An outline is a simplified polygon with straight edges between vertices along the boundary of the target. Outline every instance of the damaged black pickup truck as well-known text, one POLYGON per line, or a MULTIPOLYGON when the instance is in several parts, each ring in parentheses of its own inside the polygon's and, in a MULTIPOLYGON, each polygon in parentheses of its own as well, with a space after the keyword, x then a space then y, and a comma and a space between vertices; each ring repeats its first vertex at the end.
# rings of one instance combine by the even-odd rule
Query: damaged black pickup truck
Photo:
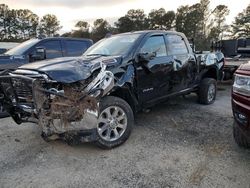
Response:
POLYGON ((143 109, 148 108, 172 96, 188 94, 195 91, 198 95, 199 102, 203 104, 212 104, 216 97, 216 81, 218 77, 219 68, 218 64, 225 60, 219 58, 215 53, 195 55, 186 38, 182 33, 166 31, 141 31, 114 35, 100 41, 87 50, 81 57, 73 58, 58 58, 25 65, 12 72, 2 72, 0 79, 0 99, 2 104, 17 124, 28 122, 38 123, 42 130, 42 137, 46 140, 62 139, 70 143, 92 141, 104 148, 113 148, 125 142, 130 135, 133 125, 135 113, 143 109))

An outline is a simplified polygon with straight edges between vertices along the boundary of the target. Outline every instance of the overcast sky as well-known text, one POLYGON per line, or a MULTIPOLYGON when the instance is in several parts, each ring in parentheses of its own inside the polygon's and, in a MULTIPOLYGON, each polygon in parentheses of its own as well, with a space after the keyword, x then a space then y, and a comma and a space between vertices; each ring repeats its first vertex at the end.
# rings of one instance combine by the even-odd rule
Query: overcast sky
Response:
MULTIPOLYGON (((60 22, 63 27, 60 33, 63 33, 67 31, 71 31, 74 27, 75 23, 79 20, 85 20, 92 24, 95 19, 99 18, 103 18, 107 20, 112 24, 120 17, 126 14, 129 9, 143 9, 147 13, 154 9, 165 8, 168 12, 168 10, 172 10, 176 11, 180 5, 191 5, 199 2, 199 0, 1 0, 1 3, 7 4, 10 8, 17 9, 22 9, 26 8, 31 10, 40 17, 48 13, 56 15, 60 21, 60 22)), ((247 7, 250 2, 249 0, 210 0, 210 8, 213 9, 219 4, 227 5, 230 10, 230 14, 227 18, 227 23, 231 23, 234 17, 240 12, 247 7)))

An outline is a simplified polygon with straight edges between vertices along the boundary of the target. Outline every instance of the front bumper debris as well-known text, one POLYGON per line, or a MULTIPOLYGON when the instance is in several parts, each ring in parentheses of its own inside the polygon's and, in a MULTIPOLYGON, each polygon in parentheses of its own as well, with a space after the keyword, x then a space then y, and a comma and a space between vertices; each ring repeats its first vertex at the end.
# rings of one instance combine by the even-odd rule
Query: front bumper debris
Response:
MULTIPOLYGON (((59 137, 70 138, 81 135, 86 135, 86 132, 90 133, 94 133, 98 123, 99 107, 98 103, 101 97, 105 96, 114 86, 114 75, 110 71, 106 71, 106 67, 102 66, 99 73, 93 78, 88 78, 88 80, 73 84, 68 84, 58 83, 48 79, 45 75, 38 74, 32 75, 25 75, 5 74, 0 76, 0 101, 4 107, 12 117, 16 123, 20 124, 26 122, 33 122, 38 124, 42 129, 42 136, 45 138, 55 138, 59 137)), ((93 136, 91 139, 84 140, 93 140, 93 136)))

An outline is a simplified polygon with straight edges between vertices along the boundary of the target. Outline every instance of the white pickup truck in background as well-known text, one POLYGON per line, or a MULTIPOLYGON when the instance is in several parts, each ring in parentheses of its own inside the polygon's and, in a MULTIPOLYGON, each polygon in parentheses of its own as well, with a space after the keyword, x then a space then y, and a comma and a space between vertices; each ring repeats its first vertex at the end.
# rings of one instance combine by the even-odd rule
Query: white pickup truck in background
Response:
POLYGON ((224 77, 223 75, 223 80, 228 80, 233 78, 234 73, 238 68, 241 64, 248 63, 250 60, 250 38, 242 38, 238 39, 224 40, 219 41, 214 44, 216 48, 217 49, 221 50, 221 51, 225 56, 225 61, 223 69, 224 77))
POLYGON ((232 79, 233 77, 234 72, 236 71, 241 64, 244 64, 250 62, 250 58, 240 57, 240 55, 239 55, 232 58, 225 58, 225 62, 223 70, 224 72, 224 80, 232 79))

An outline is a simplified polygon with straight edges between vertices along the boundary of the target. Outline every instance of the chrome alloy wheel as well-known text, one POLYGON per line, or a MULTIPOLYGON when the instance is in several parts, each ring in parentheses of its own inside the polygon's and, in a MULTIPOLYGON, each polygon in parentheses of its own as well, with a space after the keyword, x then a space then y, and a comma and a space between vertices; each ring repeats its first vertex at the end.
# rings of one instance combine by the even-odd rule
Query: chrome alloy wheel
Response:
POLYGON ((119 139, 124 133, 127 127, 127 120, 128 122, 127 116, 123 109, 117 106, 111 106, 109 107, 108 107, 101 112, 100 115, 98 119, 97 131, 100 137, 106 141, 115 141, 119 139))

